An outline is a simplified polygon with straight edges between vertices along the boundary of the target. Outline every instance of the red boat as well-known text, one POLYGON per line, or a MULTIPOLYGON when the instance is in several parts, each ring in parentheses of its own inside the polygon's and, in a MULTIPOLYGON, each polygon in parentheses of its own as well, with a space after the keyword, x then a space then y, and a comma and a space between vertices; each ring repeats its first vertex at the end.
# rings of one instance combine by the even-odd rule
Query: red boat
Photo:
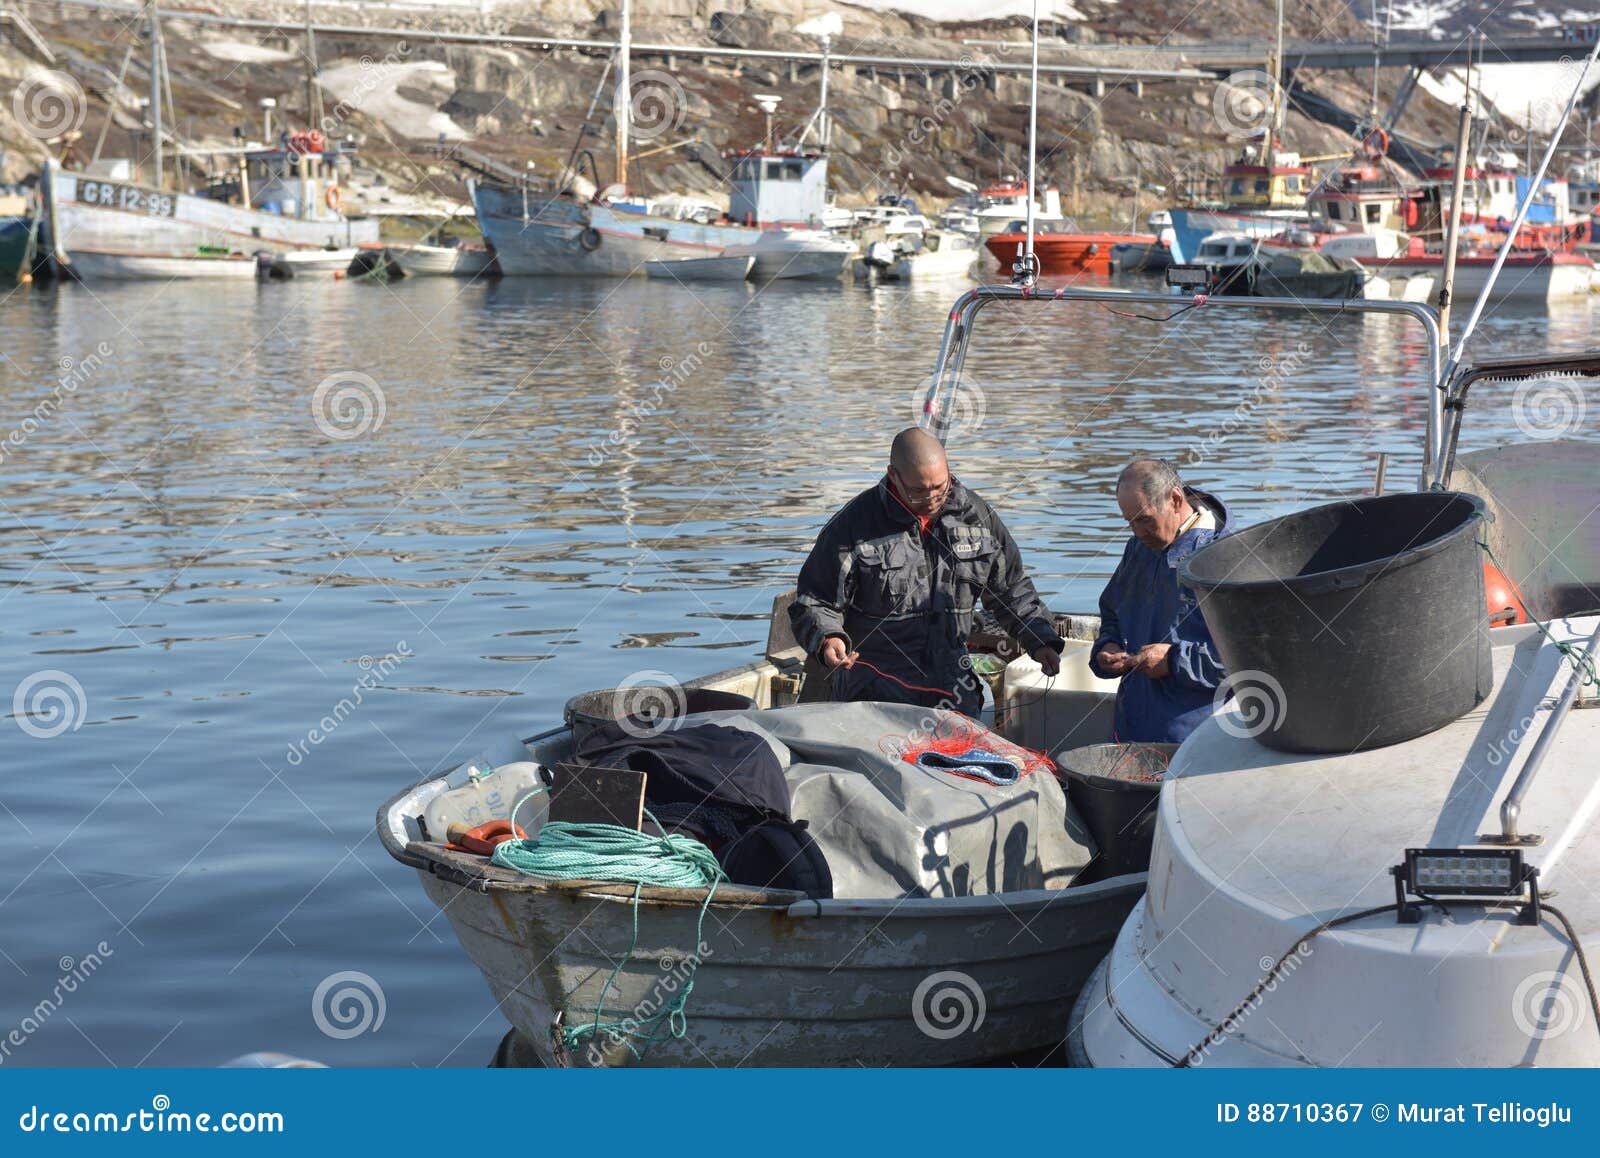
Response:
MULTIPOLYGON (((1074 225, 1045 227, 1036 222, 1034 233, 1034 251, 1038 259, 1040 276, 1060 276, 1087 272, 1110 272, 1113 247, 1122 244, 1153 246, 1159 241, 1154 235, 1106 232, 1078 232, 1074 225)), ((1005 270, 1010 268, 1027 236, 1024 222, 1015 222, 1005 231, 987 239, 985 245, 1005 270)))

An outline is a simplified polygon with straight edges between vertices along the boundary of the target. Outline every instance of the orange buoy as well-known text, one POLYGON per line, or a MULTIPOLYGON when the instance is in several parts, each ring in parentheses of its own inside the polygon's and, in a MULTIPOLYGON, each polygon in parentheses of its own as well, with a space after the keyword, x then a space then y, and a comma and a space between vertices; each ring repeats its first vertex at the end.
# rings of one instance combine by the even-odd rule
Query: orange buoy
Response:
POLYGON ((1493 564, 1485 562, 1483 566, 1487 608, 1487 612, 1492 627, 1530 623, 1531 618, 1526 609, 1522 595, 1516 584, 1493 564))

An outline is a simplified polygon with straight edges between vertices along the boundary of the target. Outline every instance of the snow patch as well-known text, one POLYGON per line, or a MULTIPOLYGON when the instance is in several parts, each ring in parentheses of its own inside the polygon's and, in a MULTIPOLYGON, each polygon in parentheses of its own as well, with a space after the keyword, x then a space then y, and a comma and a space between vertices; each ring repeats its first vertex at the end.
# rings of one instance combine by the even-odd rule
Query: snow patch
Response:
MULTIPOLYGON (((866 8, 876 11, 896 11, 944 23, 973 23, 1017 17, 1032 17, 1033 0, 842 0, 852 6, 866 8)), ((1040 7, 1040 20, 1080 21, 1088 18, 1071 0, 1042 0, 1040 7)))
POLYGON ((214 58, 234 63, 279 63, 295 59, 296 53, 241 41, 225 40, 203 40, 198 43, 202 50, 214 58))
POLYGON ((435 139, 441 136, 454 140, 469 140, 471 136, 444 113, 433 107, 400 95, 397 91, 400 86, 417 87, 431 84, 449 93, 455 86, 455 74, 444 63, 433 61, 403 63, 363 59, 359 62, 322 69, 318 79, 321 85, 340 102, 380 121, 400 136, 416 139, 435 139))
MULTIPOLYGON (((1551 133, 1558 124, 1582 69, 1582 62, 1564 62, 1490 64, 1476 70, 1482 98, 1502 117, 1515 125, 1541 133, 1551 133)), ((1449 70, 1437 75, 1424 71, 1419 78, 1419 85, 1432 96, 1449 105, 1460 106, 1466 91, 1464 70, 1449 70)), ((1600 67, 1591 71, 1583 86, 1585 94, 1600 84, 1600 67)))

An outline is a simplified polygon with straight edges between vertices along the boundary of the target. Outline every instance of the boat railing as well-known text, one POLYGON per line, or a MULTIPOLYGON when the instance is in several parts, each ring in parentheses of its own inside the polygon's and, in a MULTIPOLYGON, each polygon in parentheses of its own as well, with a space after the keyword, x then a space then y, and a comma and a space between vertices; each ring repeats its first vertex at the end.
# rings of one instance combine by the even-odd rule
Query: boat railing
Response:
POLYGON ((1168 293, 1094 289, 1072 287, 1050 288, 998 284, 975 287, 962 295, 951 308, 924 406, 924 425, 944 442, 950 427, 949 416, 959 390, 964 363, 977 316, 989 304, 1004 301, 1030 304, 1073 303, 1113 305, 1202 306, 1206 309, 1263 310, 1302 310, 1314 313, 1395 315, 1413 319, 1426 333, 1429 362, 1427 422, 1421 480, 1424 486, 1437 483, 1443 448, 1444 386, 1443 379, 1444 356, 1437 309, 1428 303, 1372 300, 1330 300, 1269 297, 1238 297, 1178 296, 1168 293))
MULTIPOLYGON (((1572 661, 1573 669, 1560 697, 1545 724, 1500 809, 1501 834, 1484 838, 1494 843, 1512 845, 1539 843, 1538 835, 1521 835, 1519 829, 1522 805, 1550 750, 1556 737, 1572 711, 1579 691, 1590 680, 1600 649, 1600 625, 1589 638, 1581 658, 1572 661)), ((1563 650, 1563 658, 1571 654, 1563 650)))

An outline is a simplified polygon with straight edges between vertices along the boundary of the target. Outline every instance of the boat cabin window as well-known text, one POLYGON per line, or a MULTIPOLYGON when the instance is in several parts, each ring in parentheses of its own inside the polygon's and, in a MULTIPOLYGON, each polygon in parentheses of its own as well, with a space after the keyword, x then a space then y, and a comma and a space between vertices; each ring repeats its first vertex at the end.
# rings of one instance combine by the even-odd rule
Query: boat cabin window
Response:
POLYGON ((1230 183, 1229 190, 1230 196, 1243 196, 1245 193, 1245 181, 1241 178, 1236 178, 1230 183))
POLYGON ((1329 219, 1335 221, 1341 220, 1341 208, 1339 202, 1329 201, 1326 207, 1326 214, 1329 219))
POLYGON ((1261 178, 1254 181, 1254 191, 1256 194, 1265 195, 1269 193, 1270 184, 1267 179, 1261 178))
POLYGON ((1302 191, 1302 177, 1299 175, 1293 175, 1285 178, 1285 188, 1288 193, 1296 194, 1302 191))
POLYGON ((1380 222, 1382 217, 1382 205, 1374 203, 1365 206, 1365 219, 1368 224, 1376 224, 1380 222))

